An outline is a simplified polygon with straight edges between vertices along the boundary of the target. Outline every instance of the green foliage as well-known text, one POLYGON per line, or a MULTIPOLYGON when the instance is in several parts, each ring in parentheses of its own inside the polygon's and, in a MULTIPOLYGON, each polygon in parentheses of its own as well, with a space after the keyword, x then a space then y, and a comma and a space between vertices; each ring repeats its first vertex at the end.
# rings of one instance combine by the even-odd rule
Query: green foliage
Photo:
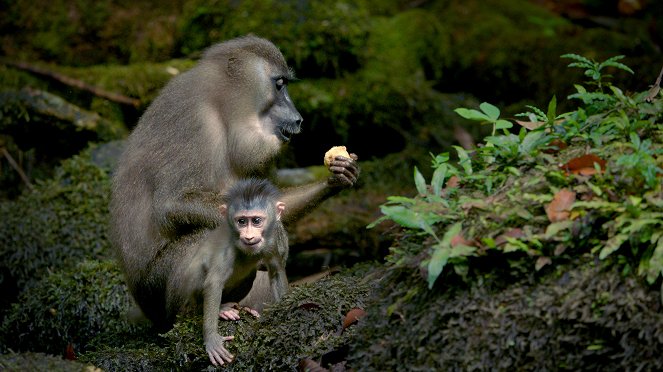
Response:
POLYGON ((114 262, 82 261, 81 263, 68 269, 59 270, 47 275, 28 290, 24 291, 3 320, 0 330, 4 344, 17 351, 22 350, 38 351, 62 355, 69 344, 76 352, 85 351, 96 337, 104 337, 105 343, 112 339, 107 336, 112 333, 116 344, 123 342, 121 335, 135 331, 124 318, 130 304, 130 298, 122 275, 114 262))
MULTIPOLYGON (((108 199, 110 192, 110 182, 107 171, 92 164, 90 160, 90 151, 86 152, 63 162, 52 179, 39 182, 35 187, 35 191, 25 193, 16 200, 0 203, 0 213, 3 217, 3 222, 0 226, 0 285, 8 290, 15 287, 21 289, 47 275, 50 269, 70 267, 85 258, 99 258, 108 256, 110 247, 108 236, 108 199)), ((6 297, 3 301, 12 300, 6 297)))
POLYGON ((418 192, 417 197, 391 196, 381 208, 383 216, 368 227, 372 227, 385 220, 391 220, 412 232, 409 236, 424 240, 423 256, 394 246, 387 260, 397 266, 419 266, 431 289, 449 265, 460 278, 467 279, 484 257, 500 253, 509 258, 514 268, 520 266, 524 254, 534 271, 588 252, 596 253, 599 259, 617 263, 625 272, 636 271, 653 284, 663 275, 663 204, 661 200, 663 152, 663 101, 646 102, 644 93, 628 96, 605 80, 604 68, 609 66, 632 72, 628 67, 617 62, 621 57, 598 63, 576 55, 564 55, 578 61, 570 66, 586 68, 588 76, 596 83, 597 90, 582 98, 584 105, 571 112, 557 114, 557 100, 553 95, 546 112, 528 105, 530 111, 521 115, 529 118, 530 122, 518 122, 522 127, 517 135, 510 132, 511 122, 499 118, 500 110, 484 101, 477 110, 461 108, 455 110, 461 117, 493 126, 493 135, 485 137, 485 143, 470 151, 456 146, 457 159, 453 165, 448 152, 433 157, 433 175, 429 185, 415 166, 414 183, 418 192), (449 186, 451 175, 457 179, 449 186), (605 87, 612 93, 600 92, 605 87))
POLYGON ((370 3, 362 1, 356 2, 336 1, 290 2, 267 0, 254 0, 238 2, 225 0, 214 1, 193 1, 186 4, 185 12, 180 22, 180 50, 186 54, 200 50, 216 42, 242 35, 252 33, 269 39, 279 46, 300 76, 341 76, 344 71, 357 69, 358 57, 364 46, 368 30, 371 24, 368 11, 370 3))
POLYGON ((492 124, 492 135, 496 135, 496 130, 501 129, 507 129, 512 127, 512 123, 503 119, 499 119, 500 113, 500 109, 489 103, 485 102, 480 105, 481 112, 473 109, 459 108, 453 110, 461 116, 467 119, 481 122, 481 124, 492 124))
POLYGON ((570 67, 575 67, 585 69, 584 75, 591 78, 591 82, 601 89, 604 84, 603 79, 610 77, 612 75, 606 75, 600 71, 607 67, 613 67, 634 74, 634 72, 627 66, 617 61, 622 59, 626 56, 620 55, 612 57, 600 63, 582 56, 575 54, 565 54, 560 57, 576 60, 567 66, 570 67))

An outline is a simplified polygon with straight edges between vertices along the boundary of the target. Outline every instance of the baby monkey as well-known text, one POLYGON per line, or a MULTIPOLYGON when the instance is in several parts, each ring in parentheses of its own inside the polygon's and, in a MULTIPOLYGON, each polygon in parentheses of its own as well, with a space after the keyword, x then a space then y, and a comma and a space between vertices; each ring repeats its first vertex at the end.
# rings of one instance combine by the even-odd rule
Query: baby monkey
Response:
MULTIPOLYGON (((265 266, 268 272, 271 293, 274 300, 279 300, 288 289, 288 284, 285 269, 288 252, 288 237, 280 218, 286 205, 279 200, 280 194, 277 188, 268 181, 261 179, 246 179, 238 182, 227 192, 220 207, 221 212, 226 222, 210 233, 215 235, 209 241, 214 243, 202 249, 198 258, 194 260, 194 265, 202 265, 202 268, 193 266, 193 272, 203 273, 204 278, 199 277, 198 285, 202 284, 203 314, 203 339, 211 362, 216 366, 232 361, 234 357, 224 346, 224 341, 231 340, 232 336, 223 337, 218 332, 219 316, 228 319, 228 307, 221 305, 224 290, 246 286, 251 287, 258 266, 265 266)), ((258 314, 249 308, 252 314, 258 314)))

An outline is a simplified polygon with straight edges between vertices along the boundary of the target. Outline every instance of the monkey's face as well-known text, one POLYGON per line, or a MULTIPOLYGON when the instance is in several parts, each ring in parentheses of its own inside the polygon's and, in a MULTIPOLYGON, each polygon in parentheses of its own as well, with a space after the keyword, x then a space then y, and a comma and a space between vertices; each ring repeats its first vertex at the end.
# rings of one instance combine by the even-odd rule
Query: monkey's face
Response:
POLYGON ((260 91, 257 96, 263 99, 259 105, 259 113, 264 128, 278 139, 282 143, 288 142, 293 135, 300 132, 303 119, 291 99, 288 92, 288 83, 293 77, 291 71, 278 66, 271 65, 265 61, 262 61, 256 65, 261 72, 261 78, 259 83, 260 91))
POLYGON ((238 248, 246 254, 252 255, 256 254, 260 254, 263 250, 268 240, 268 232, 272 222, 269 215, 264 210, 240 210, 233 214, 232 219, 233 227, 236 233, 236 243, 238 248))
POLYGON ((277 76, 272 79, 274 88, 273 96, 274 98, 271 106, 269 115, 274 123, 275 133, 280 140, 284 142, 288 142, 292 135, 300 132, 303 119, 295 107, 288 93, 287 87, 288 81, 288 77, 284 76, 277 76))

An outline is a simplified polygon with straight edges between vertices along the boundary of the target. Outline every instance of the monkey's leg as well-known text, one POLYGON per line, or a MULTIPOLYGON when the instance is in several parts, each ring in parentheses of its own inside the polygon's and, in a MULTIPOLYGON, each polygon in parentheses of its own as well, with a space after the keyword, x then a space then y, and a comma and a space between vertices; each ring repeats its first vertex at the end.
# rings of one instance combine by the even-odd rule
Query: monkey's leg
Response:
POLYGON ((218 332, 219 311, 222 297, 223 287, 227 279, 227 274, 224 278, 217 270, 209 273, 205 280, 204 287, 203 326, 203 337, 207 353, 212 364, 216 366, 232 362, 234 356, 224 346, 225 341, 232 340, 235 336, 221 336, 218 332))

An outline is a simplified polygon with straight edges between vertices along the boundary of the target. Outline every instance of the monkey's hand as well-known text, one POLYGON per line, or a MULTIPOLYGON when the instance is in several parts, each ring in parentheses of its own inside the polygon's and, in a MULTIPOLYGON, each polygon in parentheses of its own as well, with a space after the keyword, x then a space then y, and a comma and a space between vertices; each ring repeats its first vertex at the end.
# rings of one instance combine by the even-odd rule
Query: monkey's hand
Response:
POLYGON ((222 336, 216 332, 210 334, 205 337, 205 347, 211 362, 215 366, 219 366, 232 362, 234 357, 223 345, 224 341, 228 341, 234 339, 234 336, 222 336))
POLYGON ((354 186, 360 174, 360 170, 356 161, 358 159, 357 155, 353 153, 349 158, 342 156, 337 156, 329 163, 329 169, 332 174, 332 176, 328 178, 328 185, 331 187, 340 187, 345 188, 354 186))
MULTIPOLYGON (((229 321, 236 320, 240 319, 239 311, 240 309, 239 304, 235 303, 227 303, 221 305, 219 316, 222 319, 229 321)), ((259 313, 255 310, 249 307, 243 307, 244 310, 252 315, 257 318, 260 317, 259 313)))

